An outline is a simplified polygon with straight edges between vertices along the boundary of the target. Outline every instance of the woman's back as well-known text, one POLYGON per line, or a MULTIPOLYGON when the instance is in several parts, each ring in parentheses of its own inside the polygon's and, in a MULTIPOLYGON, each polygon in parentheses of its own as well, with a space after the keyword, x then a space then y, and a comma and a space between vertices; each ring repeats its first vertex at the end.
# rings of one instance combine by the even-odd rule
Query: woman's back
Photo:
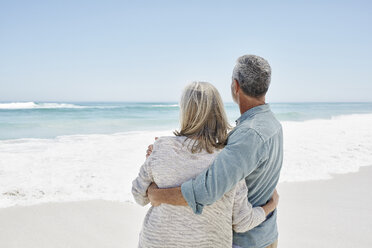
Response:
MULTIPOLYGON (((177 137, 164 137, 155 142, 152 154, 144 163, 137 178, 133 181, 132 192, 136 202, 142 205, 148 204, 147 189, 153 181, 161 188, 175 187, 195 177, 208 168, 217 155, 216 148, 223 148, 228 136, 229 125, 222 100, 216 88, 208 82, 194 82, 185 87, 180 102, 180 130, 173 132, 177 137)), ((232 247, 232 229, 237 232, 245 232, 264 221, 266 215, 264 210, 260 207, 252 208, 247 199, 247 187, 244 179, 212 205, 204 206, 202 215, 195 215, 189 206, 174 206, 165 204, 150 208, 145 218, 140 236, 139 247, 202 247, 232 247)))
MULTIPOLYGON (((243 180, 237 187, 224 195, 221 199, 210 206, 205 207, 202 215, 196 215, 189 206, 175 206, 164 204, 157 207, 151 207, 148 212, 145 218, 140 236, 139 247, 231 247, 232 241, 232 233, 234 200, 237 189, 244 194, 244 199, 246 199, 246 187, 243 180)), ((144 165, 140 173, 139 178, 150 178, 161 188, 175 187, 194 177, 209 167, 218 152, 211 154, 204 151, 197 153, 191 153, 187 146, 188 142, 194 142, 182 136, 176 136, 174 137, 161 137, 154 145, 153 152, 144 165)), ((133 183, 133 193, 138 203, 146 204, 148 200, 144 194, 148 184, 135 180, 133 183)), ((262 221, 262 213, 261 220, 251 220, 251 222, 262 221)))

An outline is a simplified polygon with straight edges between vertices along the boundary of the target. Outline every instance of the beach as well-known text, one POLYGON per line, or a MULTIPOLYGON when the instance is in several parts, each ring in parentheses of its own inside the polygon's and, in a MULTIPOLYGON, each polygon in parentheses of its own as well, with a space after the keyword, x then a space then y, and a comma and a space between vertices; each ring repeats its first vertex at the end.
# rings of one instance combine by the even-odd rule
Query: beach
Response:
MULTIPOLYGON (((142 224, 152 206, 139 206, 133 196, 138 178, 146 178, 142 193, 152 181, 161 187, 177 187, 197 176, 197 169, 213 166, 206 174, 213 186, 207 186, 209 195, 226 193, 235 186, 230 181, 247 179, 247 198, 253 205, 262 204, 277 187, 280 197, 277 215, 280 248, 372 248, 372 156, 372 33, 372 1, 272 2, 180 1, 28 1, 0 1, 1 60, 0 73, 0 248, 127 248, 138 247, 142 224), (162 141, 175 139, 175 134, 201 147, 200 152, 214 153, 214 160, 201 160, 197 153, 185 154, 179 142, 162 146, 162 141), (187 177, 182 171, 190 168, 190 160, 196 169, 187 177), (160 182, 164 175, 169 182, 160 182), (172 162, 163 163, 163 157, 172 162)), ((224 210, 210 210, 216 234, 206 227, 206 238, 196 239, 192 248, 197 248, 212 239, 221 239, 222 228, 229 233, 230 224, 218 223, 219 216, 234 215, 234 223, 245 221, 235 217, 245 210, 232 203, 229 195, 221 204, 224 210)), ((249 242, 234 235, 237 243, 269 244, 269 235, 258 235, 249 242)), ((178 222, 188 228, 172 236, 179 237, 197 229, 196 224, 186 224, 188 217, 178 222)), ((277 234, 269 218, 261 229, 277 234)), ((203 201, 197 191, 194 197, 199 205, 203 201)), ((249 219, 251 226, 264 215, 249 219)), ((194 189, 208 184, 208 180, 194 185, 194 189)), ((162 220, 174 218, 166 210, 162 220)), ((152 231, 161 228, 145 221, 152 231)), ((164 221, 167 235, 174 231, 164 221)), ((151 241, 156 239, 158 233, 152 233, 151 241)), ((243 195, 234 190, 236 199, 243 195)), ((231 246, 229 241, 219 246, 231 246)), ((159 239, 160 247, 166 243, 159 239)))
MULTIPOLYGON (((364 167, 355 173, 336 175, 330 180, 322 180, 302 182, 279 183, 280 204, 278 210, 279 238, 279 248, 307 247, 312 248, 330 247, 347 248, 353 247, 368 248, 372 246, 371 226, 372 218, 370 211, 372 207, 372 195, 370 191, 372 187, 372 167, 364 167)), ((57 203, 45 203, 32 206, 19 206, 0 209, 0 247, 13 248, 44 248, 57 247, 82 248, 87 247, 91 248, 106 247, 114 248, 125 247, 136 247, 143 219, 148 207, 142 207, 131 202, 124 203, 98 200, 57 203)))
MULTIPOLYGON (((0 107, 0 201, 0 248, 85 247, 136 247, 142 222, 147 209, 135 204, 131 192, 131 182, 138 175, 139 169, 145 160, 146 147, 157 137, 173 135, 172 131, 177 129, 179 110, 177 103, 19 103, 15 104, 3 103, 0 107)), ((372 185, 369 181, 372 176, 372 103, 282 103, 270 105, 282 124, 284 136, 284 159, 279 182, 280 203, 279 210, 279 248, 305 247, 372 247, 371 227, 372 219, 372 195, 369 191, 372 185)), ((231 125, 239 115, 237 105, 227 104, 226 109, 231 125)))

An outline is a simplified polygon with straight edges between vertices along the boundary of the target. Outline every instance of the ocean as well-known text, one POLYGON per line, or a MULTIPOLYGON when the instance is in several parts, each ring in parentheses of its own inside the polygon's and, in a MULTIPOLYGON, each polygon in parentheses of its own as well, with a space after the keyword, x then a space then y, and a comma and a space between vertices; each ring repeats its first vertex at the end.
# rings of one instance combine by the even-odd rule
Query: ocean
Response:
MULTIPOLYGON (((73 201, 95 199, 102 199, 116 201, 133 201, 131 194, 131 183, 145 159, 145 154, 148 144, 152 143, 156 136, 172 135, 172 131, 178 128, 179 105, 173 102, 155 103, 97 102, 0 102, 0 207, 8 207, 16 205, 30 205, 47 202, 73 201)), ((330 179, 333 174, 356 172, 362 166, 372 165, 372 103, 270 103, 271 108, 283 125, 284 137, 284 161, 280 181, 285 182, 330 179)), ((240 115, 237 105, 226 102, 225 106, 229 121, 233 124, 240 115)))

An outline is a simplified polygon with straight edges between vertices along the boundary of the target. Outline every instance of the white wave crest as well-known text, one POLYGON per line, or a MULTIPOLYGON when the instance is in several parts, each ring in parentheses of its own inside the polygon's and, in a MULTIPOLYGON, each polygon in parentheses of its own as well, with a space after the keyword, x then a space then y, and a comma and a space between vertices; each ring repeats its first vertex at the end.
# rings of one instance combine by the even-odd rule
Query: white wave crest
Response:
POLYGON ((151 107, 178 107, 178 104, 171 104, 169 105, 151 105, 151 107))
POLYGON ((0 103, 0 109, 44 109, 63 108, 86 108, 86 106, 81 106, 72 104, 64 103, 44 103, 26 102, 14 102, 10 103, 0 103))

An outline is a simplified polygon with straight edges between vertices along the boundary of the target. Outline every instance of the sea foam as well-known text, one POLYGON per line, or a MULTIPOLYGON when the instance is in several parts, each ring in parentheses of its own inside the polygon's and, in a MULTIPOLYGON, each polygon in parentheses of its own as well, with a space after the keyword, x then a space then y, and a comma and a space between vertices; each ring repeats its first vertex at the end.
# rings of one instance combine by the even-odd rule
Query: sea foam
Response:
POLYGON ((0 109, 44 109, 63 108, 86 108, 85 106, 81 106, 73 104, 63 103, 44 103, 26 102, 15 102, 11 103, 0 103, 0 109))
MULTIPOLYGON (((59 136, 51 139, 16 139, 0 141, 0 207, 7 207, 17 205, 30 205, 45 202, 74 201, 78 200, 101 199, 116 201, 133 201, 131 194, 131 182, 137 175, 140 167, 144 161, 147 145, 153 142, 155 136, 173 135, 171 131, 152 132, 128 132, 124 133, 59 136)), ((372 114, 350 115, 337 117, 329 120, 313 120, 301 122, 282 122, 284 134, 284 161, 280 181, 284 182, 329 179, 333 174, 355 172, 362 166, 372 165, 372 114)))
POLYGON ((162 107, 166 108, 171 107, 179 107, 179 105, 177 104, 157 104, 155 105, 151 105, 151 107, 162 107))

